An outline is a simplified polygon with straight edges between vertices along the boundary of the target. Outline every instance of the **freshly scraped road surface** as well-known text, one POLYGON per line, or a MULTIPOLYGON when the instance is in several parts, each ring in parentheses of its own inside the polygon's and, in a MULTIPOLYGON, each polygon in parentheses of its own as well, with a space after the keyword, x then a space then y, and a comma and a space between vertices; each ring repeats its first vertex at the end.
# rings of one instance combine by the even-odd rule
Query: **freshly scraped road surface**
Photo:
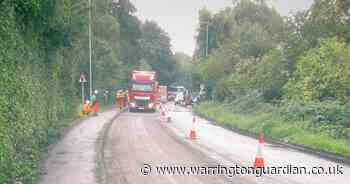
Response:
POLYGON ((103 128, 118 112, 114 110, 110 110, 95 117, 91 117, 73 127, 59 143, 51 150, 48 158, 45 163, 46 174, 42 178, 40 184, 103 184, 100 180, 96 179, 99 174, 107 184, 232 184, 348 184, 350 180, 350 167, 342 163, 337 163, 281 146, 266 143, 263 152, 267 166, 285 166, 289 164, 310 168, 314 166, 324 167, 340 165, 344 175, 288 175, 273 175, 258 177, 251 175, 242 175, 231 177, 220 175, 210 176, 200 175, 158 174, 155 166, 204 166, 214 167, 218 164, 229 167, 237 165, 242 166, 252 166, 257 150, 257 140, 233 132, 217 126, 206 120, 198 118, 196 128, 199 139, 194 141, 188 139, 193 115, 188 109, 168 104, 172 121, 168 123, 160 121, 160 113, 132 113, 126 112, 119 115, 113 122, 105 135, 101 136, 103 128), (149 175, 145 175, 140 171, 147 163, 152 169, 149 175), (97 156, 103 152, 103 160, 97 160, 97 156), (103 163, 98 168, 98 162, 103 163), (97 145, 104 145, 101 149, 97 145))
MULTIPOLYGON (((199 139, 195 141, 189 140, 188 136, 191 126, 192 113, 188 109, 169 105, 170 115, 172 119, 171 123, 160 122, 159 113, 152 114, 146 113, 124 113, 114 121, 107 135, 104 151, 105 156, 104 161, 106 168, 106 180, 107 184, 136 184, 140 183, 151 184, 226 184, 230 183, 237 184, 250 184, 254 183, 261 184, 347 184, 350 180, 350 168, 344 164, 340 164, 344 173, 343 175, 292 175, 271 175, 262 177, 258 177, 251 175, 235 176, 231 178, 226 176, 176 175, 166 174, 164 175, 157 173, 155 166, 217 166, 218 164, 226 166, 233 166, 236 164, 242 166, 252 166, 257 150, 257 140, 249 137, 244 136, 214 125, 203 119, 198 120, 197 131, 199 139), (146 176, 142 174, 141 170, 146 163, 152 167, 151 173, 146 176)), ((265 144, 263 152, 267 166, 284 166, 288 165, 309 167, 318 166, 326 167, 331 166, 335 166, 340 163, 332 162, 315 156, 287 148, 271 144, 265 144)))
POLYGON ((113 124, 108 135, 105 150, 106 177, 107 184, 136 184, 140 183, 147 184, 198 184, 207 183, 218 184, 229 183, 229 180, 223 177, 196 176, 166 175, 157 175, 154 167, 150 175, 145 176, 141 173, 141 169, 145 163, 152 166, 161 165, 181 165, 185 166, 198 165, 209 165, 214 162, 209 157, 185 144, 182 139, 177 137, 173 133, 168 131, 161 123, 157 114, 131 113, 123 113, 113 124))
POLYGON ((73 127, 57 145, 50 151, 49 156, 45 163, 45 170, 46 174, 41 178, 40 184, 97 184, 96 175, 96 166, 97 152, 96 148, 99 135, 105 124, 111 121, 112 118, 117 114, 117 110, 110 110, 95 116, 91 117, 73 127))

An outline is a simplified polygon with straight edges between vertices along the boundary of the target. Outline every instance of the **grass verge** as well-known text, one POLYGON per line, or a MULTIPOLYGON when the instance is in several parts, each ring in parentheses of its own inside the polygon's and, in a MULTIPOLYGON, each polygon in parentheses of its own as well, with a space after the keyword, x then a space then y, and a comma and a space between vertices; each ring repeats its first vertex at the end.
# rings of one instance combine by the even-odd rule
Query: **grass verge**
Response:
POLYGON ((241 113, 233 111, 228 105, 211 102, 207 102, 199 105, 194 108, 194 111, 198 114, 228 127, 245 131, 256 134, 264 132, 265 136, 272 139, 295 144, 318 150, 338 154, 350 158, 350 145, 349 140, 343 139, 336 139, 322 132, 316 132, 308 129, 307 127, 309 122, 305 121, 293 122, 284 120, 283 118, 272 112, 246 113, 241 113))

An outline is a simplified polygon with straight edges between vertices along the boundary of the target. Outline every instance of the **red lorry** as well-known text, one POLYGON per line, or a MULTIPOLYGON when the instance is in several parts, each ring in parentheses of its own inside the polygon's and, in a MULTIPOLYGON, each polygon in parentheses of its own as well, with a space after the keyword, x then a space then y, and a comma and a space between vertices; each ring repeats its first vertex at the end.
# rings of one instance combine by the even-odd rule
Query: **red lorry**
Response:
POLYGON ((131 79, 129 85, 129 101, 128 108, 129 106, 129 111, 140 110, 149 110, 153 112, 157 111, 156 110, 156 103, 158 96, 158 84, 156 72, 152 71, 138 71, 134 70, 131 74, 131 79))

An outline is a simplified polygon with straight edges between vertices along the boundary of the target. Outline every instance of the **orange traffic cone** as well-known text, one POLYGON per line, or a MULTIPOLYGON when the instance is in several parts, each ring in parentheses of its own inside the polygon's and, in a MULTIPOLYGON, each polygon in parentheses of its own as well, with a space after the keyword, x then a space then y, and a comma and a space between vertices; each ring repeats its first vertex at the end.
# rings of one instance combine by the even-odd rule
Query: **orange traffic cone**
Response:
POLYGON ((263 168, 265 166, 264 161, 264 159, 262 153, 263 146, 265 142, 264 140, 264 136, 262 132, 259 137, 258 149, 254 164, 254 168, 263 168))
POLYGON ((189 138, 193 140, 197 139, 195 127, 196 119, 196 117, 193 117, 192 120, 192 126, 189 137, 191 137, 189 138))

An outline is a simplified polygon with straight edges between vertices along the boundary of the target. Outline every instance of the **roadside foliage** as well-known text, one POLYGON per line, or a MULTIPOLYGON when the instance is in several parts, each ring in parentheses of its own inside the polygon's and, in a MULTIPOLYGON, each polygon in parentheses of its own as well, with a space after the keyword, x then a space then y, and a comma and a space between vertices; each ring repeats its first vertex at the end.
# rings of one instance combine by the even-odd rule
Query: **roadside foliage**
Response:
MULTIPOLYGON (((78 116, 80 97, 80 85, 78 81, 81 73, 85 73, 88 79, 89 64, 88 35, 89 7, 87 0, 2 0, 0 4, 0 99, 0 183, 4 184, 21 183, 35 183, 39 175, 39 162, 42 157, 42 153, 47 151, 47 146, 55 140, 72 119, 78 116)), ((110 0, 92 0, 92 32, 93 88, 102 91, 107 89, 112 92, 118 88, 126 87, 129 73, 132 69, 142 69, 142 59, 155 70, 159 70, 165 85, 173 78, 174 72, 173 55, 170 51, 170 38, 154 23, 143 23, 135 16, 136 8, 127 0, 114 1, 110 0), (161 68, 155 68, 159 63, 162 63, 161 68), (149 29, 154 35, 149 35, 149 29)))
MULTIPOLYGON (((350 113, 349 109, 350 85, 350 10, 350 2, 338 0, 332 1, 318 0, 307 10, 286 16, 281 15, 264 1, 241 0, 236 1, 234 5, 214 14, 203 8, 199 13, 199 26, 196 39, 197 44, 193 68, 200 68, 200 81, 206 85, 209 99, 217 103, 222 103, 224 109, 236 115, 242 115, 243 119, 255 115, 258 121, 263 122, 268 119, 279 122, 275 129, 289 127, 291 122, 299 123, 295 129, 301 132, 305 129, 321 141, 334 139, 344 142, 350 142, 350 113), (208 23, 208 41, 206 36, 207 32, 206 26, 208 23), (208 47, 208 56, 204 55, 208 47)), ((315 148, 342 154, 349 156, 349 150, 345 151, 338 148, 332 148, 332 141, 326 144, 317 144, 313 141, 308 142, 291 135, 282 132, 272 134, 271 136, 277 139, 295 139, 295 142, 315 148)), ((215 119, 220 119, 216 113, 211 113, 203 107, 209 107, 205 103, 199 110, 215 119)), ((270 128, 260 126, 260 131, 270 128)), ((341 143, 344 148, 350 145, 341 143)), ((253 122, 252 126, 259 126, 253 122)), ((192 85, 197 88, 196 84, 192 85)))

